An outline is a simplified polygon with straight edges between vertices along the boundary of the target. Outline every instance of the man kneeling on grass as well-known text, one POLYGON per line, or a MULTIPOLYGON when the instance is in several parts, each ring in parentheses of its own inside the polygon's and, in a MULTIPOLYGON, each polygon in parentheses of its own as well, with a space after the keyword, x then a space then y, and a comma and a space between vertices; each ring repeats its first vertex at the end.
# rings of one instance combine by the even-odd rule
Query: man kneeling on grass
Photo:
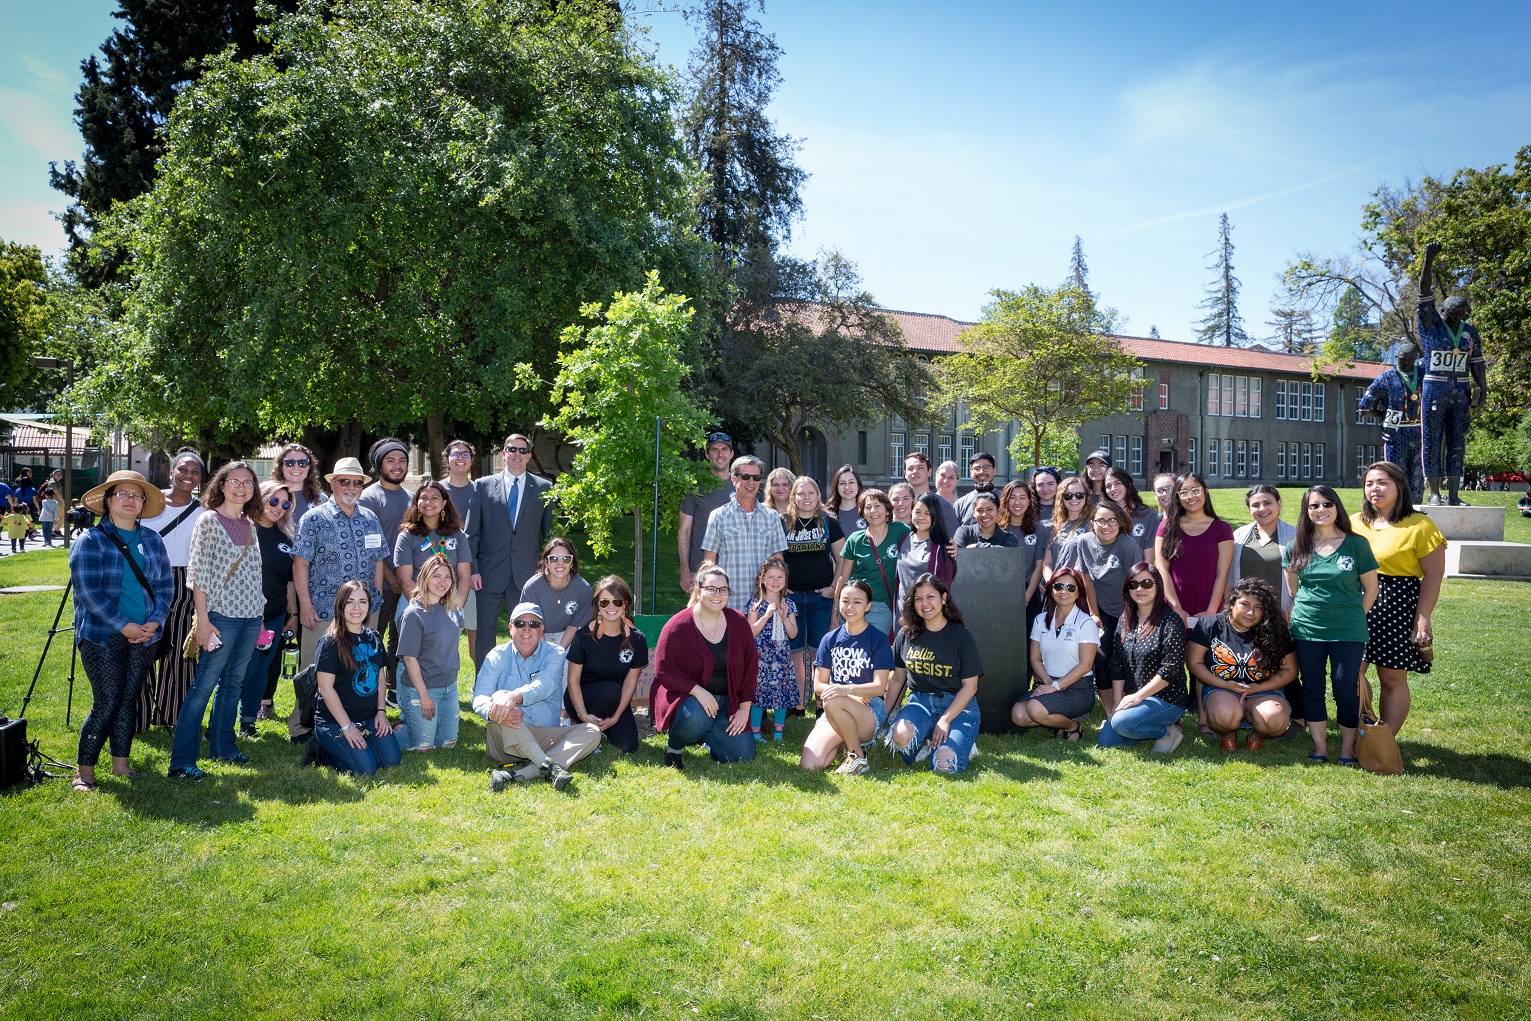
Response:
POLYGON ((539 605, 528 601, 517 604, 511 616, 511 641, 490 651, 478 672, 472 703, 473 710, 486 719, 486 755, 498 765, 523 760, 528 764, 517 770, 497 769, 491 774, 491 789, 497 793, 509 784, 522 784, 544 779, 562 791, 573 778, 566 768, 592 753, 601 741, 601 730, 592 724, 559 725, 565 690, 567 663, 560 647, 543 639, 543 620, 539 605))

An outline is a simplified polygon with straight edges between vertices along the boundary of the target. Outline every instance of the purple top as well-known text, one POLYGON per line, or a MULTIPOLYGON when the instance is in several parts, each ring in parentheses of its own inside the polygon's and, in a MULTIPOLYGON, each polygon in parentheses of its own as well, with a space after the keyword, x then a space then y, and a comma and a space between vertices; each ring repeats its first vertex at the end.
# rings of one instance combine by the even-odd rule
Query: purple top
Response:
MULTIPOLYGON (((1216 583, 1219 542, 1234 542, 1232 526, 1218 518, 1198 536, 1182 530, 1178 555, 1169 561, 1170 577, 1182 608, 1189 616, 1198 617, 1205 614, 1216 583)), ((1163 537, 1167 523, 1162 521, 1155 535, 1163 537)))

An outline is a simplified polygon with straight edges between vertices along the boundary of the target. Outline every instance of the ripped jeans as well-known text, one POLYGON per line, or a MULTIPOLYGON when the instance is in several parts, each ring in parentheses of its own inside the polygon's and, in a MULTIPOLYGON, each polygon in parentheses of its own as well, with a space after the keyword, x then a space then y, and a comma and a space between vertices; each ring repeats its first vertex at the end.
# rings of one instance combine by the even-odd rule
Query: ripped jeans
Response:
MULTIPOLYGON (((956 697, 955 693, 913 692, 890 728, 890 744, 894 752, 902 757, 906 764, 914 765, 921 748, 929 738, 939 717, 946 711, 956 697), (909 723, 915 730, 914 740, 906 748, 893 743, 892 735, 900 723, 909 723)), ((966 771, 980 725, 980 716, 976 698, 971 698, 950 726, 946 741, 937 749, 931 750, 930 761, 932 770, 950 776, 966 771)))

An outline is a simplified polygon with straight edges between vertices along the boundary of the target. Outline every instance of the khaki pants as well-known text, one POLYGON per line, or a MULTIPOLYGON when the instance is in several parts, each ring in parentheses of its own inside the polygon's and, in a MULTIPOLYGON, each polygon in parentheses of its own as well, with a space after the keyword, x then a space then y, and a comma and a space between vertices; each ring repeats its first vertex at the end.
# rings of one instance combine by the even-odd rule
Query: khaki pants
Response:
MULTIPOLYGON (((318 629, 310 629, 299 626, 299 660, 297 668, 300 672, 315 661, 317 642, 328 630, 330 621, 320 620, 318 629)), ((296 702, 287 720, 289 738, 305 737, 310 731, 302 727, 296 702)), ((376 630, 379 615, 375 612, 368 617, 367 626, 376 630)))
POLYGON ((515 760, 524 760, 540 764, 541 758, 548 758, 567 768, 591 754, 599 745, 602 735, 600 729, 593 724, 547 727, 530 726, 523 724, 515 727, 489 722, 486 727, 486 755, 491 761, 502 765, 515 760))

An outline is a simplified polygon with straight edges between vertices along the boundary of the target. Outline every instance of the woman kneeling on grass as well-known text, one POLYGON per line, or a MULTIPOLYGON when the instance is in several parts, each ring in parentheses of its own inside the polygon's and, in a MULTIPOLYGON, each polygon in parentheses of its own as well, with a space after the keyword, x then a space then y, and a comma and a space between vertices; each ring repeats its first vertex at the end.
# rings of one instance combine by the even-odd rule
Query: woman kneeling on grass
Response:
POLYGON ((933 771, 950 776, 966 770, 980 725, 979 706, 974 698, 982 668, 979 650, 944 582, 929 572, 915 579, 904 601, 900 621, 901 626, 893 650, 895 666, 892 704, 897 704, 906 681, 912 696, 896 718, 889 735, 891 748, 911 766, 929 756, 933 771))
POLYGON ((1021 729, 1042 726, 1054 729, 1058 737, 1077 742, 1081 734, 1080 720, 1089 714, 1095 702, 1094 667, 1100 640, 1099 628, 1092 616, 1082 575, 1071 567, 1055 571, 1047 586, 1044 613, 1034 620, 1029 643, 1029 657, 1034 679, 1030 695, 1012 706, 1012 722, 1021 729))
POLYGON ((1261 578, 1243 577, 1230 589, 1222 613, 1199 620, 1190 639, 1188 659, 1192 673, 1202 684, 1203 700, 1210 725, 1219 735, 1223 752, 1237 751, 1236 733, 1245 721, 1253 728, 1245 744, 1249 751, 1260 751, 1266 738, 1284 737, 1293 710, 1282 690, 1297 677, 1297 659, 1277 592, 1261 578))
POLYGON ((400 751, 385 712, 386 689, 378 682, 389 661, 379 633, 365 625, 372 608, 368 586, 363 581, 344 582, 337 595, 333 619, 316 646, 317 685, 319 697, 315 707, 315 733, 330 763, 340 771, 367 774, 400 764, 400 751))
POLYGON ((1125 598, 1108 670, 1116 696, 1115 709, 1101 727, 1097 744, 1105 748, 1143 740, 1154 740, 1153 750, 1165 754, 1173 752, 1185 736, 1179 721, 1190 708, 1190 696, 1185 674, 1186 634, 1182 618, 1168 608, 1157 567, 1143 560, 1130 567, 1123 589, 1125 598))
POLYGON ((887 718, 884 700, 894 661, 886 634, 866 623, 865 616, 873 597, 869 584, 851 579, 841 590, 837 611, 844 623, 824 637, 818 647, 814 665, 814 690, 824 709, 803 747, 800 768, 818 771, 829 766, 841 746, 846 749, 845 760, 835 772, 848 775, 865 773, 869 769, 866 751, 887 718))
POLYGON ((401 618, 398 653, 410 686, 401 685, 398 694, 401 722, 395 730, 399 747, 419 752, 456 747, 460 709, 457 681, 460 667, 459 645, 463 627, 456 573, 446 554, 436 552, 419 566, 418 573, 412 572, 413 594, 401 618))
POLYGON ((641 671, 650 662, 647 638, 626 615, 633 603, 631 591, 621 576, 608 574, 593 586, 595 618, 577 634, 568 652, 566 707, 573 718, 597 726, 616 749, 628 755, 638 750, 639 736, 631 702, 641 671))

